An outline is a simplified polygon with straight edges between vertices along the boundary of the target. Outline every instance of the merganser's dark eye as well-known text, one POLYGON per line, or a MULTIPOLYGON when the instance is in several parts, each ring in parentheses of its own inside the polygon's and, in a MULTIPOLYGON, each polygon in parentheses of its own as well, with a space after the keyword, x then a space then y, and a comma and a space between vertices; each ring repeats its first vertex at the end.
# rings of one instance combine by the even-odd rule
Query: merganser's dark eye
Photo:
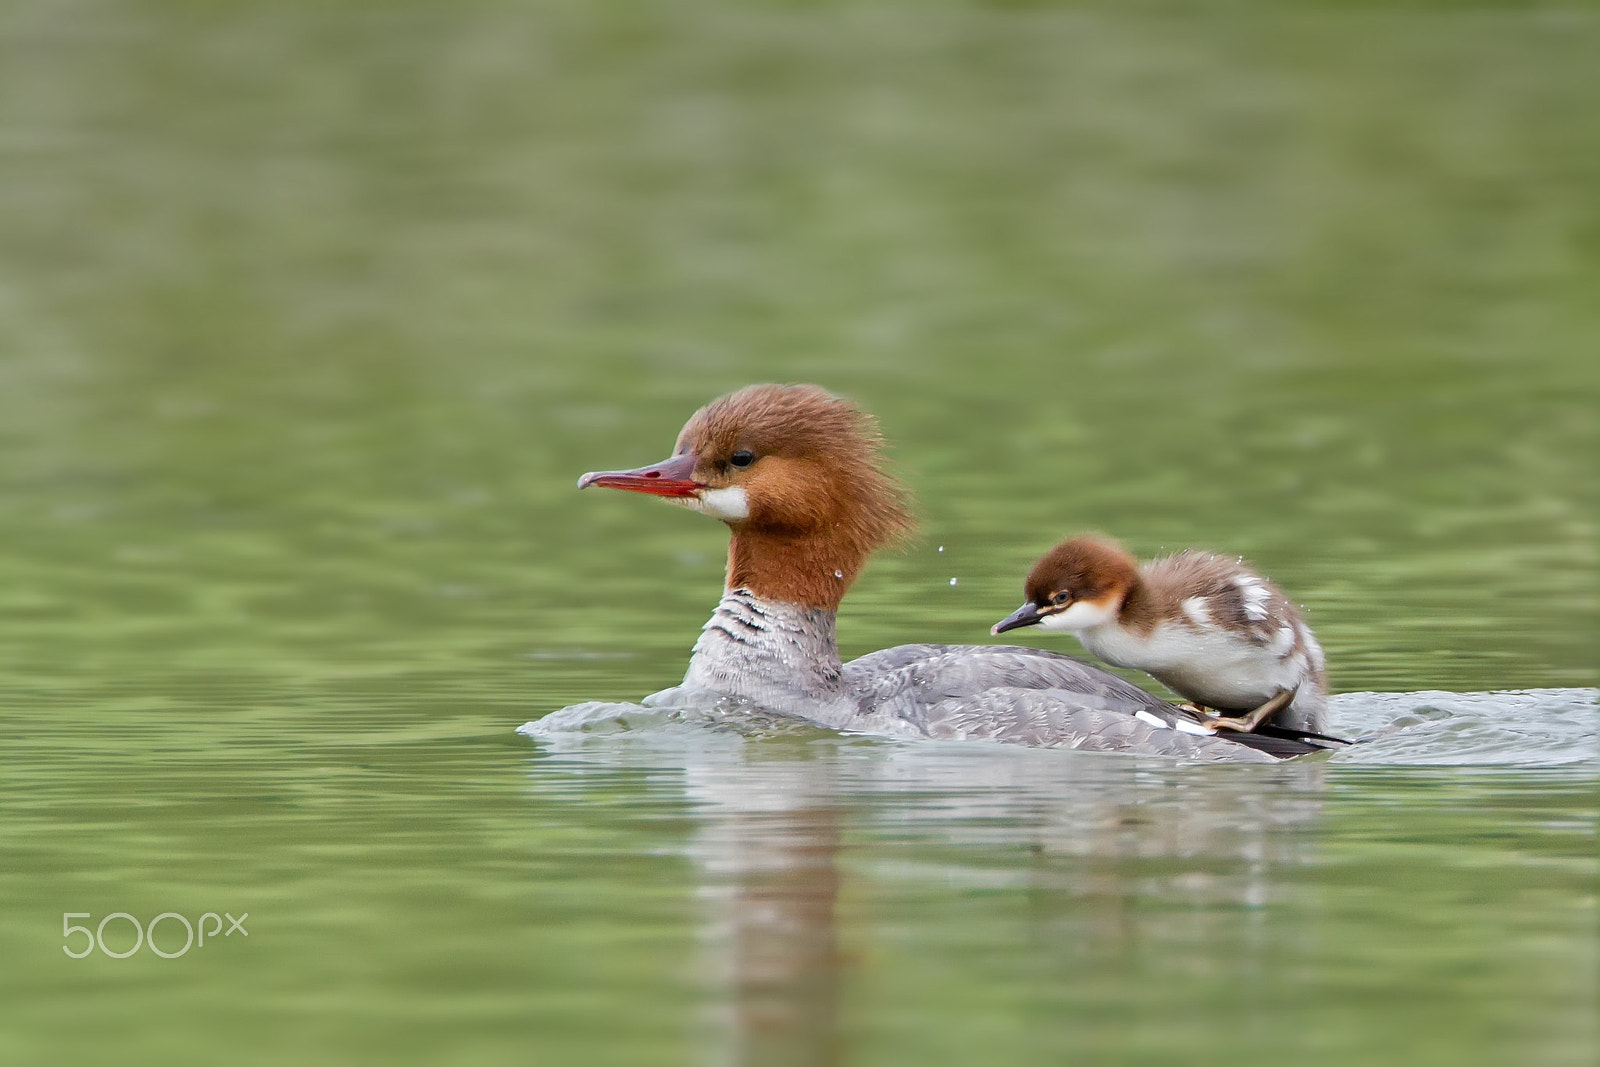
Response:
POLYGON ((1069 604, 1073 598, 1071 593, 1067 591, 1057 591, 1050 596, 1050 605, 1058 607, 1063 607, 1069 604))
POLYGON ((732 454, 729 461, 731 465, 737 468, 746 468, 752 465, 756 458, 755 454, 749 450, 739 450, 732 454))

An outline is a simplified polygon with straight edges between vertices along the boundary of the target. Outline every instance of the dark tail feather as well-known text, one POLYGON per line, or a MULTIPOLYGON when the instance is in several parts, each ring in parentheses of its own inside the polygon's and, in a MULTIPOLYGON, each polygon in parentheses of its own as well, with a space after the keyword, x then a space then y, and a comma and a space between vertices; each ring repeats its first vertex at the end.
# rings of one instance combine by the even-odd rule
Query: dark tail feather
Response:
POLYGON ((1281 759, 1290 759, 1295 757, 1326 750, 1325 746, 1291 737, 1284 737, 1263 733, 1259 731, 1248 733, 1230 733, 1214 735, 1281 759))
POLYGON ((1348 745, 1354 743, 1349 740, 1311 731, 1304 730, 1267 724, 1262 724, 1256 728, 1255 733, 1286 739, 1322 742, 1326 744, 1341 745, 1348 745))
POLYGON ((1263 724, 1254 731, 1247 733, 1220 733, 1216 735, 1266 753, 1280 759, 1288 759, 1317 752, 1328 751, 1330 747, 1348 745, 1350 741, 1314 732, 1263 724))

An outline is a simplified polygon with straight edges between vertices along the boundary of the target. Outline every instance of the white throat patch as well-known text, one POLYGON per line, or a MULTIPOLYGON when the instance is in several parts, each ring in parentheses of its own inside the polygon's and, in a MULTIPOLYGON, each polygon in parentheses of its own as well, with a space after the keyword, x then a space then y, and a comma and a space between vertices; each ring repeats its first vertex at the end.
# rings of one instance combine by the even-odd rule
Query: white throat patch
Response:
POLYGON ((749 517, 748 499, 744 489, 736 487, 702 489, 697 496, 672 498, 672 502, 725 522, 741 522, 749 517))

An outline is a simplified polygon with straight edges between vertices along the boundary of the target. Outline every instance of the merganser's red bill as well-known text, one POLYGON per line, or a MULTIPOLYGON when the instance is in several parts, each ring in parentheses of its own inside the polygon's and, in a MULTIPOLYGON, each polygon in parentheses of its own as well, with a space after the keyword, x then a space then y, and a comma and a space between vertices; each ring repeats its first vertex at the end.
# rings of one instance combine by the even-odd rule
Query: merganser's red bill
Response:
POLYGON ((691 478, 698 459, 692 452, 674 456, 661 462, 630 470, 587 472, 578 480, 577 487, 583 489, 592 486, 612 488, 668 497, 688 497, 696 495, 704 486, 691 478))

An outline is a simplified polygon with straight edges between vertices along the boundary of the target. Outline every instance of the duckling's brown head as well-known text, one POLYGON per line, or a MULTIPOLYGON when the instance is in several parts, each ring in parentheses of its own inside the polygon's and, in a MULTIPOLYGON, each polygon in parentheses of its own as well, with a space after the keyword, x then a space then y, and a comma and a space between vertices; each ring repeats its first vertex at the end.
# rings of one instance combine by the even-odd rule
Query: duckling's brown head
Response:
POLYGON ((995 634, 1026 626, 1077 631, 1101 625, 1115 618, 1129 592, 1139 581, 1138 563, 1122 546, 1108 539, 1087 536, 1070 538, 1057 545, 1034 564, 1025 581, 1025 604, 990 630, 995 634))

